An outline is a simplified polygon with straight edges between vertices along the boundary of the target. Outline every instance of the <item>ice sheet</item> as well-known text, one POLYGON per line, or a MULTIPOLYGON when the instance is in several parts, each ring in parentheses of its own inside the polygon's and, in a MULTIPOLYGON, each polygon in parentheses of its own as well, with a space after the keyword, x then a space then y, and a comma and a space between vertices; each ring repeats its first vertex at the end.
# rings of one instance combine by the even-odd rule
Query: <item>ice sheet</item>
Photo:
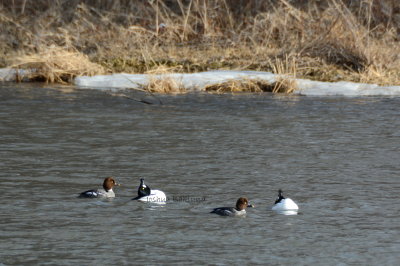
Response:
MULTIPOLYGON (((75 78, 74 83, 77 87, 83 88, 115 90, 131 88, 139 88, 145 85, 152 79, 157 78, 161 79, 166 78, 171 78, 179 83, 189 91, 200 91, 207 86, 231 80, 255 79, 273 83, 279 76, 270 72, 254 71, 242 71, 217 70, 197 73, 176 73, 155 75, 143 74, 128 74, 122 73, 118 74, 91 76, 93 77, 83 76, 75 78)), ((296 79, 297 85, 297 89, 294 94, 314 96, 330 96, 334 95, 347 96, 400 96, 400 86, 379 86, 375 84, 371 84, 348 82, 323 82, 304 79, 296 79)), ((0 69, 0 81, 15 81, 18 76, 27 77, 33 70, 6 69, 0 69)))
MULTIPOLYGON (((274 82, 279 76, 269 72, 247 71, 229 71, 219 70, 204 72, 182 74, 178 73, 158 75, 134 74, 121 74, 105 75, 89 77, 79 77, 75 79, 75 86, 84 87, 109 89, 111 88, 116 89, 137 88, 141 85, 147 84, 150 78, 172 78, 179 82, 189 91, 201 91, 205 86, 219 83, 231 80, 252 79, 257 79, 269 82, 274 82)), ((387 95, 391 96, 400 95, 400 86, 379 86, 375 84, 370 84, 347 82, 322 82, 303 79, 296 79, 298 89, 293 93, 302 95, 319 96, 339 95, 346 96, 370 96, 387 95)))

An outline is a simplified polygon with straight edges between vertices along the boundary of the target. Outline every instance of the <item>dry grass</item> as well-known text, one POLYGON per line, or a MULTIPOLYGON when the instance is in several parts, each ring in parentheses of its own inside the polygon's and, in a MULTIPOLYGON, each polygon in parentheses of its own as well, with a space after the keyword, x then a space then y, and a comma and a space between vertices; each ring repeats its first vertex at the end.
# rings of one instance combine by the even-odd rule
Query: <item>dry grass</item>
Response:
POLYGON ((242 80, 232 80, 225 82, 206 86, 206 87, 201 90, 213 93, 259 93, 263 92, 282 93, 288 94, 292 92, 297 89, 296 85, 293 79, 280 78, 275 82, 271 83, 261 80, 248 79, 242 80))
POLYGON ((154 76, 150 77, 150 79, 147 85, 142 88, 143 89, 147 91, 152 93, 173 94, 182 94, 187 92, 187 90, 183 87, 182 83, 173 78, 166 75, 167 76, 154 76))
POLYGON ((160 65, 146 72, 149 76, 148 84, 140 88, 141 89, 151 93, 174 94, 182 94, 187 92, 186 88, 184 88, 183 83, 178 80, 170 76, 169 74, 174 73, 181 72, 181 68, 177 67, 168 67, 164 65, 160 65))
MULTIPOLYGON (((85 55, 90 61, 101 65, 109 72, 147 73, 165 66, 179 72, 194 72, 215 69, 234 69, 270 71, 281 75, 285 81, 288 76, 293 77, 327 81, 347 80, 357 82, 369 82, 384 85, 400 84, 400 77, 397 73, 400 65, 400 9, 397 0, 364 1, 341 0, 318 1, 314 0, 251 0, 247 1, 227 0, 212 1, 200 0, 111 1, 93 0, 66 1, 60 0, 28 0, 24 1, 4 0, 0 4, 0 21, 3 30, 0 36, 0 65, 13 65, 15 57, 27 59, 27 63, 31 63, 30 57, 36 55, 38 59, 43 56, 43 51, 53 46, 85 55)), ((81 72, 69 70, 68 64, 52 64, 42 63, 43 75, 47 81, 65 80, 81 72), (65 74, 61 74, 65 66, 65 74)), ((281 91, 280 87, 295 87, 296 84, 276 85, 276 91, 281 91)), ((161 82, 155 79, 150 89, 155 91, 161 82)), ((28 67, 23 61, 19 61, 19 67, 28 67)), ((179 88, 180 84, 164 86, 179 88)))
POLYGON ((232 80, 228 81, 216 84, 209 85, 203 88, 202 90, 207 92, 218 93, 230 93, 245 92, 258 93, 263 92, 266 87, 266 83, 264 87, 264 83, 260 81, 254 80, 232 80))
POLYGON ((273 60, 269 60, 269 64, 271 69, 274 74, 277 74, 277 78, 275 82, 269 83, 265 81, 257 79, 229 80, 230 81, 209 85, 202 89, 204 91, 218 93, 224 93, 231 92, 229 93, 247 92, 258 93, 262 92, 283 93, 287 94, 291 93, 297 89, 296 79, 296 75, 298 67, 296 61, 296 57, 292 56, 286 56, 285 59, 276 58, 273 60))
POLYGON ((70 82, 75 76, 103 74, 104 72, 104 68, 98 64, 90 62, 87 56, 77 51, 70 51, 57 47, 52 47, 45 51, 29 55, 23 55, 15 58, 12 67, 19 69, 31 69, 35 71, 30 74, 30 79, 35 80, 43 80, 47 82, 57 82, 61 83, 66 82, 70 82))
POLYGON ((281 78, 280 76, 274 84, 273 82, 273 88, 272 92, 275 93, 282 93, 289 94, 297 90, 297 86, 296 82, 293 78, 281 76, 281 78))

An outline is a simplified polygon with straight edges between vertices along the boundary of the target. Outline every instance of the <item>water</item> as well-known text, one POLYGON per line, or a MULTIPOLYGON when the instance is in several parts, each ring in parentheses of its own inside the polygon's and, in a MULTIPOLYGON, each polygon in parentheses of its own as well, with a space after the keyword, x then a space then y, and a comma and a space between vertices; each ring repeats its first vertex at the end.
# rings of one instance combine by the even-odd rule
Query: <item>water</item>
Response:
MULTIPOLYGON (((37 264, 77 265, 114 264, 219 264, 324 265, 398 265, 400 259, 399 150, 400 130, 399 110, 400 98, 374 97, 317 97, 258 95, 221 95, 191 94, 175 96, 159 96, 162 105, 154 98, 146 96, 156 104, 148 105, 97 90, 78 90, 71 87, 53 87, 39 84, 7 85, 0 86, 0 183, 2 190, 0 209, 1 225, 0 262, 6 265, 37 264), (129 200, 135 196, 140 177, 144 177, 151 188, 164 190, 170 200, 164 207, 154 206, 129 200), (124 185, 115 189, 117 197, 113 200, 80 199, 76 197, 82 191, 101 186, 103 178, 111 175, 124 185), (257 208, 249 209, 246 218, 222 217, 208 213, 214 207, 233 206, 239 196, 246 196, 257 208), (279 188, 298 203, 301 212, 295 216, 278 215, 270 210, 279 188)), ((126 93, 131 97, 145 97, 136 93, 126 93)))

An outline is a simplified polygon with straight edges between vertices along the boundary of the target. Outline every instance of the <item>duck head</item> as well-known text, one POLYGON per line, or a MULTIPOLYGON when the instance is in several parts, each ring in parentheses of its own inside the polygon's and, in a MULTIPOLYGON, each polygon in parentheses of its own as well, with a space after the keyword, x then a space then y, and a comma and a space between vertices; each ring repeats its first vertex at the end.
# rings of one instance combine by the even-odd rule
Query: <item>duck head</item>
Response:
POLYGON ((237 200, 236 205, 236 209, 239 211, 246 209, 248 207, 254 207, 254 205, 249 204, 248 199, 245 197, 241 197, 237 200))
POLYGON ((278 191, 278 197, 275 202, 275 204, 280 202, 282 200, 286 198, 283 196, 283 192, 280 188, 278 191))
POLYGON ((118 186, 121 184, 116 183, 116 182, 113 177, 109 177, 105 178, 103 183, 103 187, 107 192, 113 188, 114 186, 118 186))
POLYGON ((144 178, 141 178, 140 181, 140 185, 138 189, 138 196, 140 197, 149 196, 151 194, 151 190, 150 187, 147 186, 144 182, 144 178))

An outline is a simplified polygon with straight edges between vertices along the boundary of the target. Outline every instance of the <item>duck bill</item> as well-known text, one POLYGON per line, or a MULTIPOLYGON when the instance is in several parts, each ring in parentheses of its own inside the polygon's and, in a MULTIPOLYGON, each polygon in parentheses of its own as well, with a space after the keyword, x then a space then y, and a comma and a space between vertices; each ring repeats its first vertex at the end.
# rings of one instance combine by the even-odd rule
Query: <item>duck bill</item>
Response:
POLYGON ((251 208, 255 208, 255 205, 251 204, 250 204, 246 207, 251 208))

